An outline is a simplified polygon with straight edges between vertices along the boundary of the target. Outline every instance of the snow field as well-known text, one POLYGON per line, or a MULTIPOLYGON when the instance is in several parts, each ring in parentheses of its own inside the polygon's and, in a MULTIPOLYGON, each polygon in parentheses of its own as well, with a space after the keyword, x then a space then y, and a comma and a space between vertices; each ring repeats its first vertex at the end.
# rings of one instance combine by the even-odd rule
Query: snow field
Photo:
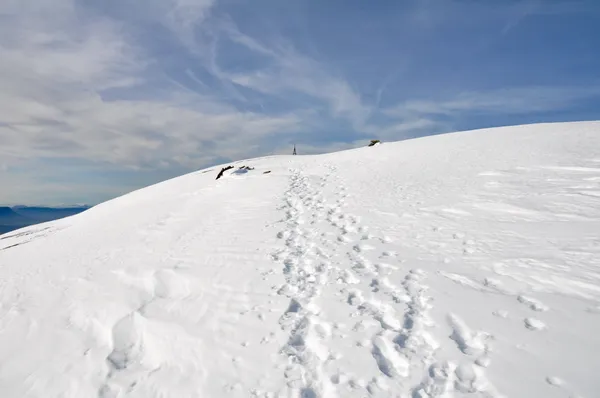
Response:
POLYGON ((420 397, 594 397, 598 390, 600 307, 600 122, 511 127, 443 135, 318 156, 272 157, 238 162, 256 169, 232 170, 215 182, 217 168, 187 175, 115 199, 74 217, 20 230, 0 237, 0 397, 420 397))

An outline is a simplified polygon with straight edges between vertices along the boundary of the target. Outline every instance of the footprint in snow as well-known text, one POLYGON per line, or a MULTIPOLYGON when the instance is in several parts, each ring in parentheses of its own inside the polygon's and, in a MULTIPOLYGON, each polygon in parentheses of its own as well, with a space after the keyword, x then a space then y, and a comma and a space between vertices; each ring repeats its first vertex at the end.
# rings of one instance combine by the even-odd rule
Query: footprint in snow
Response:
POLYGON ((338 277, 338 282, 345 284, 356 284, 360 283, 360 280, 349 270, 347 269, 341 272, 339 279, 338 277))
POLYGON ((357 224, 359 221, 359 217, 352 215, 349 217, 350 221, 354 224, 357 224))
POLYGON ((375 268, 377 272, 383 274, 383 275, 390 274, 394 271, 398 270, 398 267, 385 263, 379 263, 375 265, 375 268))
POLYGON ((369 393, 373 396, 388 396, 389 386, 384 378, 380 377, 373 377, 371 381, 368 384, 366 388, 369 393))
POLYGON ((351 240, 347 235, 343 234, 343 235, 338 236, 337 240, 343 243, 347 243, 351 241, 351 240))
POLYGON ((409 368, 409 363, 403 356, 398 353, 391 342, 390 342, 382 336, 378 335, 372 339, 372 354, 381 372, 390 378, 403 377, 408 376, 409 368))
POLYGON ((497 290, 501 288, 502 286, 502 282, 499 280, 492 278, 486 278, 483 280, 483 284, 486 286, 497 290))
POLYGON ((242 390, 242 386, 238 381, 237 383, 229 384, 227 384, 223 387, 224 391, 231 393, 234 392, 238 392, 242 390))
POLYGON ((392 241, 392 239, 391 238, 387 236, 382 236, 384 237, 380 238, 381 243, 391 243, 392 241))
POLYGON ((362 252, 375 249, 374 248, 374 247, 369 245, 363 244, 358 244, 353 247, 353 250, 359 253, 362 252))
POLYGON ((332 324, 332 329, 335 330, 342 330, 346 329, 346 325, 342 323, 336 322, 332 324))
POLYGON ((540 301, 533 298, 521 295, 516 298, 519 302, 527 306, 531 309, 535 311, 542 312, 548 311, 549 308, 541 302, 540 301))
POLYGON ((361 292, 358 290, 353 289, 348 292, 347 303, 353 306, 361 305, 365 301, 363 296, 361 292))
POLYGON ((543 330, 547 328, 545 324, 541 321, 537 319, 533 318, 527 318, 524 320, 525 326, 526 328, 532 330, 536 331, 543 330))
POLYGON ((367 382, 363 379, 358 378, 354 378, 354 379, 349 380, 348 385, 354 389, 365 389, 367 386, 367 382))
POLYGON ((475 364, 481 367, 486 368, 490 365, 491 361, 491 360, 488 355, 483 355, 483 356, 478 358, 475 360, 475 364))
POLYGON ((455 370, 456 366, 453 362, 445 361, 443 362, 435 362, 429 366, 425 380, 414 390, 412 396, 415 397, 432 397, 449 396, 453 388, 455 380, 455 370))
POLYGON ((557 377, 548 376, 547 378, 546 376, 546 382, 551 385, 556 386, 560 386, 564 385, 564 381, 561 379, 557 377))
POLYGON ((333 375, 332 375, 330 379, 333 384, 346 384, 349 380, 349 376, 346 374, 342 372, 341 372, 333 375))
POLYGON ((342 233, 345 234, 353 233, 357 232, 356 228, 355 228, 351 225, 344 225, 342 228, 342 233))
POLYGON ((472 331, 461 318, 454 314, 448 314, 447 320, 453 331, 450 337, 456 343, 458 348, 466 355, 475 355, 483 353, 486 349, 486 339, 490 336, 486 333, 481 331, 472 331))
POLYGON ((352 267, 355 270, 360 272, 364 272, 366 270, 370 270, 372 267, 371 263, 365 258, 358 258, 354 263, 352 267))
POLYGON ((504 310, 497 310, 493 312, 492 311, 492 315, 502 318, 506 319, 507 317, 508 319, 508 311, 504 310))
MULTIPOLYGON (((461 364, 456 367, 455 372, 456 379, 454 384, 456 389, 460 392, 467 393, 483 393, 487 392, 488 383, 486 382, 485 377, 481 369, 469 364, 461 364)), ((485 394, 485 396, 497 396, 490 394, 485 394)))
POLYGON ((380 288, 380 283, 378 279, 372 279, 372 280, 369 286, 372 288, 372 292, 375 293, 379 292, 380 288))

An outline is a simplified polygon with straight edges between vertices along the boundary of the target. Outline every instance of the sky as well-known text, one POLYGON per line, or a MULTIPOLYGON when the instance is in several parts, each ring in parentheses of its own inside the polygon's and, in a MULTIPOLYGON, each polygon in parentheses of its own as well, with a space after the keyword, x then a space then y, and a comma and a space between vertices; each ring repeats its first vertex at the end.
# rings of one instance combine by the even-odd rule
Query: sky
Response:
POLYGON ((371 138, 392 141, 453 131, 517 124, 600 119, 600 2, 593 0, 453 0, 311 0, 3 0, 0 4, 0 204, 60 205, 81 203, 96 204, 138 188, 205 167, 258 156, 291 153, 294 143, 299 154, 323 153, 366 145, 371 138))

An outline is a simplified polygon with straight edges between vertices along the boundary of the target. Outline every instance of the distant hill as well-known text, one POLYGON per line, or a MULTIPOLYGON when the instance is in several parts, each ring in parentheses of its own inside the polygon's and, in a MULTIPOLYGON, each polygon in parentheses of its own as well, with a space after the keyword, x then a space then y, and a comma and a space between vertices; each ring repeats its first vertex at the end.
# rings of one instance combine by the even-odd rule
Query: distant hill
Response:
POLYGON ((0 225, 12 226, 16 226, 25 225, 33 221, 26 216, 22 214, 15 212, 12 208, 8 207, 0 207, 0 225))
POLYGON ((16 206, 12 207, 4 206, 0 208, 0 234, 4 234, 8 232, 28 226, 36 224, 50 221, 70 216, 80 213, 90 208, 90 206, 58 207, 46 207, 36 206, 32 207, 26 206, 16 206))
POLYGON ((66 217, 74 215, 89 209, 89 206, 73 207, 63 207, 59 208, 41 207, 16 206, 11 209, 17 213, 28 218, 34 219, 40 222, 44 222, 66 217))

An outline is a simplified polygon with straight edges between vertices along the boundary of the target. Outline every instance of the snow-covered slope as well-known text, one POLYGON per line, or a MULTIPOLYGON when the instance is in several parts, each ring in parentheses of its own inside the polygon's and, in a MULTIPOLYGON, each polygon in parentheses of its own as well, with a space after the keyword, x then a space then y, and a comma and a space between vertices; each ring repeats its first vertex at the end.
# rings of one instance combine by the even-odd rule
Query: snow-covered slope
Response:
POLYGON ((217 168, 194 173, 141 190, 103 204, 77 216, 13 232, 0 237, 0 397, 298 397, 597 397, 600 393, 600 147, 600 122, 511 127, 443 135, 318 156, 280 156, 243 161, 255 170, 232 170, 216 181, 217 168))

